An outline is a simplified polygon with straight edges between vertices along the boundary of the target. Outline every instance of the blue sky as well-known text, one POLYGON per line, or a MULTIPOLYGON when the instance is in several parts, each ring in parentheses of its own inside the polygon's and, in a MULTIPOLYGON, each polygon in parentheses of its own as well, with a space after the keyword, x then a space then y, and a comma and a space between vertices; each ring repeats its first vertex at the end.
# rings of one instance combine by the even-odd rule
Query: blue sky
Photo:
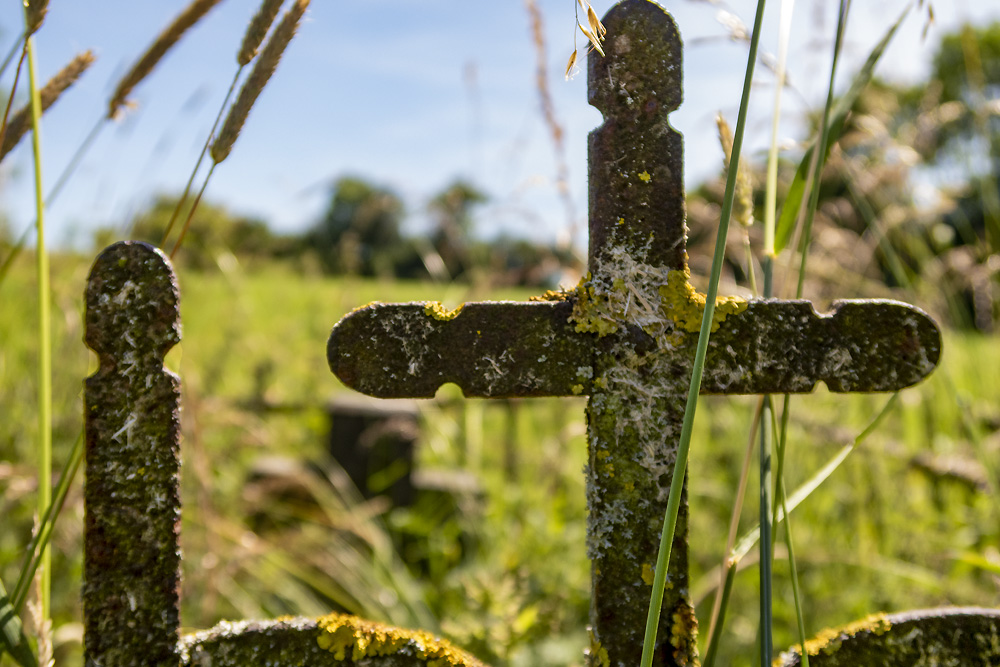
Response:
MULTIPOLYGON (((261 217, 281 231, 302 230, 316 220, 327 202, 329 185, 340 175, 358 175, 398 191, 411 213, 411 229, 419 229, 426 201, 458 176, 470 180, 492 197, 478 219, 482 236, 506 233, 549 241, 572 229, 555 187, 556 161, 535 88, 536 56, 524 3, 516 0, 365 0, 350 2, 313 1, 306 20, 254 109, 230 158, 217 169, 206 197, 241 213, 261 217)), ((94 227, 123 224, 157 193, 182 189, 235 70, 235 51, 259 0, 224 0, 132 94, 138 105, 121 123, 106 125, 74 177, 48 214, 48 236, 52 242, 87 245, 94 227)), ((37 38, 40 78, 45 80, 83 49, 93 48, 99 61, 45 117, 42 135, 46 183, 51 184, 104 109, 117 79, 187 2, 170 0, 51 0, 48 18, 37 38)), ((746 61, 746 45, 728 40, 724 11, 751 24, 755 3, 734 0, 730 5, 694 0, 668 2, 685 42, 685 103, 670 119, 686 138, 686 179, 689 187, 711 175, 721 163, 713 119, 718 110, 735 120, 746 61)), ((564 65, 573 48, 575 0, 536 0, 546 23, 548 81, 557 117, 564 129, 570 188, 578 230, 586 227, 586 134, 601 122, 599 113, 587 105, 585 72, 569 82, 563 80, 564 65)), ((790 76, 797 92, 787 95, 782 141, 800 140, 795 118, 822 103, 837 3, 808 0, 796 3, 790 76)), ((964 21, 1000 20, 1000 2, 934 2, 936 21, 922 43, 927 8, 910 15, 878 72, 891 80, 913 82, 925 77, 936 41, 964 21)), ((854 71, 907 3, 897 0, 853 3, 843 73, 854 71)), ((32 220, 30 151, 26 140, 0 170, 0 206, 18 232, 32 220)), ((771 74, 760 66, 748 135, 749 150, 763 150, 770 137, 771 74)), ((18 34, 20 2, 0 6, 0 46, 5 54, 18 34)), ((779 1, 769 3, 762 50, 776 52, 779 1)), ((613 2, 596 0, 593 7, 602 15, 613 2)), ((584 248, 587 240, 577 230, 575 244, 584 248)), ((10 87, 9 72, 0 84, 10 87)))

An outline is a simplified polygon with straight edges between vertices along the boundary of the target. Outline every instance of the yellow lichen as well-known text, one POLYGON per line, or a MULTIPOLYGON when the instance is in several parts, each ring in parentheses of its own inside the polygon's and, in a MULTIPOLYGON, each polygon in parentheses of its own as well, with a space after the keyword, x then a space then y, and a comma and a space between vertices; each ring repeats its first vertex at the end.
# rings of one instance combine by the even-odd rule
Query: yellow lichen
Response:
POLYGON ((651 177, 648 171, 644 171, 640 173, 639 172, 638 176, 640 180, 647 183, 651 181, 651 177))
POLYGON ((643 563, 641 570, 641 577, 644 583, 649 586, 653 585, 655 576, 655 572, 654 568, 647 563, 643 563))
POLYGON ((579 395, 583 393, 584 389, 583 385, 581 384, 576 384, 571 387, 571 392, 575 395, 579 395))
POLYGON ((541 295, 530 296, 528 301, 535 302, 541 302, 564 301, 573 293, 573 290, 548 290, 541 295))
POLYGON ((587 654, 589 667, 610 667, 610 658, 607 651, 600 643, 591 629, 588 629, 589 644, 590 644, 587 654))
POLYGON ((367 657, 385 656, 405 652, 427 662, 428 667, 485 667, 482 663, 467 653, 425 631, 406 630, 361 619, 353 616, 335 613, 316 619, 322 633, 316 638, 320 648, 331 652, 337 660, 352 660, 356 662, 367 657))
MULTIPOLYGON (((805 643, 805 648, 808 655, 815 656, 821 654, 831 654, 837 650, 845 639, 851 638, 862 632, 870 632, 878 636, 888 632, 892 626, 887 616, 883 613, 870 615, 866 618, 841 627, 824 629, 813 638, 805 643)), ((801 645, 793 648, 797 652, 801 650, 801 645)))
POLYGON ((575 300, 571 317, 571 321, 575 322, 575 331, 582 333, 595 333, 602 337, 618 330, 618 325, 606 299, 597 295, 591 281, 593 276, 589 273, 583 277, 574 291, 575 300))
POLYGON ((464 305, 463 303, 453 310, 447 310, 440 301, 431 301, 426 303, 424 311, 426 315, 442 321, 447 321, 455 319, 460 313, 464 305))
MULTIPOLYGON (((688 270, 675 270, 668 273, 668 283, 659 288, 663 312, 666 317, 674 321, 677 327, 690 332, 699 332, 705 307, 706 295, 696 291, 690 283, 690 274, 688 270)), ((744 299, 737 297, 717 297, 711 331, 716 331, 724 320, 730 315, 738 314, 746 310, 748 304, 744 299)))

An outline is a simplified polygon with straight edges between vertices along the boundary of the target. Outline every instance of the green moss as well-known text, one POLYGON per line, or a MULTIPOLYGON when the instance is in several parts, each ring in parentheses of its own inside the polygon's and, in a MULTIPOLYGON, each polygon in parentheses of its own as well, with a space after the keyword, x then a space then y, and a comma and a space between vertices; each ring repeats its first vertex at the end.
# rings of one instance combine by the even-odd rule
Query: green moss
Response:
POLYGON ((316 619, 321 631, 317 639, 320 648, 331 652, 337 660, 351 660, 358 663, 364 658, 384 656, 405 652, 415 655, 419 660, 425 660, 428 667, 483 667, 481 662, 465 652, 425 631, 407 630, 361 619, 353 616, 335 613, 316 619))
MULTIPOLYGON (((696 291, 690 283, 690 271, 674 270, 669 272, 667 284, 659 287, 664 316, 674 321, 679 328, 689 332, 699 332, 705 308, 706 295, 696 291)), ((737 297, 717 297, 711 331, 715 332, 728 316, 738 314, 746 310, 748 304, 744 299, 737 297)))
POLYGON ((430 301, 426 303, 424 311, 426 315, 442 321, 447 321, 455 319, 460 313, 464 305, 460 305, 456 308, 450 311, 445 308, 441 302, 437 301, 430 301))

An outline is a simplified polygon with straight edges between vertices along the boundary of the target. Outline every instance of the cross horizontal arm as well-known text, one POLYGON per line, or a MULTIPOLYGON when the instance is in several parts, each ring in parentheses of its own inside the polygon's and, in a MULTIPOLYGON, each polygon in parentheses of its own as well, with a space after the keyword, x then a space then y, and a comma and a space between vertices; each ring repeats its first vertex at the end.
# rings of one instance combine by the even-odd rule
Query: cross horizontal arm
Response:
POLYGON ((372 304, 351 313, 334 327, 327 348, 329 367, 344 384, 363 393, 382 398, 431 398, 443 383, 458 383, 467 397, 516 397, 568 395, 582 392, 584 377, 579 377, 578 369, 589 369, 593 343, 590 337, 575 333, 569 319, 573 306, 568 302, 469 302, 456 311, 446 312, 438 303, 372 304))
POLYGON ((941 341, 939 328, 925 312, 907 304, 889 300, 836 300, 829 315, 818 315, 809 301, 755 300, 738 316, 728 318, 711 339, 702 386, 702 394, 727 394, 803 393, 812 391, 817 382, 822 380, 833 393, 894 391, 916 384, 934 369, 940 357, 941 341))
MULTIPOLYGON (((456 382, 468 397, 520 397, 589 394, 594 380, 592 367, 597 335, 576 332, 571 320, 572 301, 553 302, 470 302, 457 311, 445 312, 437 303, 373 304, 352 313, 333 328, 328 345, 329 368, 349 387, 376 397, 431 398, 443 383, 456 382)), ((818 315, 808 301, 752 301, 745 312, 729 317, 712 337, 701 393, 716 394, 807 393, 821 380, 834 392, 893 391, 917 383, 935 367, 940 355, 940 334, 934 322, 919 309, 895 301, 838 301, 830 315, 818 315)), ((697 335, 679 331, 674 350, 646 350, 676 358, 670 366, 679 374, 689 372, 697 335)), ((646 335, 636 327, 628 334, 640 338, 646 335)))

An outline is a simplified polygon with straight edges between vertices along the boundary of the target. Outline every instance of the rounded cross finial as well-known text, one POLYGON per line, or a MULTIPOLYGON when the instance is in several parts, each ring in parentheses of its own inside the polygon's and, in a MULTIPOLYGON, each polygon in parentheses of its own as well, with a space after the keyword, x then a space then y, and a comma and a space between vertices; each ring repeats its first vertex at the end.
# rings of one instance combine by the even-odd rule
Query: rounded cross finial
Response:
POLYGON ((117 242, 103 251, 95 261, 90 273, 86 290, 86 343, 104 360, 125 345, 132 350, 139 348, 158 354, 161 359, 166 352, 180 341, 179 292, 175 275, 167 257, 159 250, 148 244, 135 241, 117 242))
POLYGON ((609 118, 665 115, 678 108, 682 101, 682 45, 674 19, 659 5, 649 0, 626 0, 616 5, 607 13, 602 21, 608 32, 604 44, 605 57, 592 51, 588 64, 589 102, 609 118))

